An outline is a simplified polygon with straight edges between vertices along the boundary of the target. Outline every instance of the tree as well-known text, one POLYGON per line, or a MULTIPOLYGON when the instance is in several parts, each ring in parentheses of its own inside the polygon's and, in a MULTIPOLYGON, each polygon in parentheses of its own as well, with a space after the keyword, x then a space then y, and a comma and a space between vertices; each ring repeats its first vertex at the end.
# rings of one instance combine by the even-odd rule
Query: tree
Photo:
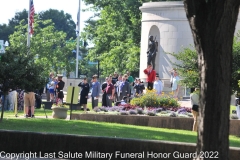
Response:
MULTIPOLYGON (((71 15, 67 13, 63 13, 65 12, 61 10, 61 11, 53 9, 50 9, 46 11, 43 11, 38 14, 40 19, 43 20, 47 20, 51 19, 54 24, 56 30, 65 32, 67 34, 66 39, 76 38, 76 30, 75 32, 76 25, 74 21, 73 20, 71 15)), ((45 26, 40 26, 43 27, 45 26)))
POLYGON ((134 75, 132 76, 138 76, 139 72, 139 66, 141 31, 141 12, 139 8, 144 2, 155 1, 167 1, 165 0, 100 0, 83 0, 87 5, 90 4, 92 5, 91 9, 96 12, 95 16, 86 21, 86 26, 82 35, 82 37, 90 41, 95 45, 91 48, 89 50, 88 58, 92 61, 100 61, 100 67, 102 76, 107 76, 115 71, 117 71, 124 74, 127 70, 132 72, 134 75))
MULTIPOLYGON (((200 77, 200 93, 199 124, 198 133, 197 152, 199 156, 200 151, 217 151, 219 159, 224 160, 228 160, 229 146, 229 112, 231 89, 231 79, 232 57, 232 49, 234 32, 239 10, 240 0, 203 0, 199 1, 191 0, 184 0, 184 6, 193 36, 195 45, 198 55, 198 62, 200 77)), ((197 159, 205 159, 199 157, 197 159)))
MULTIPOLYGON (((76 42, 74 43, 66 43, 66 35, 67 34, 62 31, 57 31, 54 27, 54 25, 51 20, 39 20, 35 15, 34 33, 33 37, 31 39, 31 43, 30 47, 31 51, 36 57, 36 62, 37 64, 41 64, 46 70, 46 72, 55 71, 57 74, 61 71, 66 69, 69 73, 72 69, 73 71, 73 66, 67 58, 68 56, 72 54, 72 50, 75 48, 76 42), (41 26, 46 26, 42 28, 41 26)), ((27 37, 27 25, 23 19, 17 27, 16 25, 15 32, 11 35, 9 36, 10 40, 11 47, 15 49, 20 51, 24 50, 24 46, 26 45, 27 37)))
POLYGON ((95 11, 100 13, 96 15, 100 17, 96 20, 97 19, 90 19, 85 23, 87 24, 82 35, 86 39, 87 39, 95 45, 89 51, 88 57, 92 61, 100 60, 100 67, 102 76, 106 76, 116 71, 126 73, 124 72, 128 70, 133 71, 138 71, 139 67, 140 42, 141 32, 141 13, 139 9, 143 2, 150 1, 148 0, 144 1, 134 0, 129 1, 115 0, 104 0, 100 1, 94 0, 84 0, 86 4, 92 4, 95 11))
MULTIPOLYGON (((199 88, 200 86, 200 80, 198 68, 198 55, 195 49, 193 49, 191 45, 189 48, 183 48, 183 50, 178 53, 167 53, 169 54, 176 58, 177 62, 172 62, 172 63, 177 69, 179 73, 182 78, 181 83, 186 85, 187 87, 192 88, 199 88)), ((238 80, 240 79, 240 30, 235 37, 234 39, 232 56, 233 54, 232 69, 232 74, 231 78, 232 88, 232 93, 240 93, 240 88, 238 84, 238 80)))
MULTIPOLYGON (((8 48, 5 54, 1 55, 0 69, 0 79, 1 89, 4 95, 4 100, 5 102, 5 98, 8 93, 9 89, 14 89, 19 88, 27 90, 34 90, 41 88, 46 84, 46 79, 47 75, 44 74, 44 70, 43 66, 39 64, 39 65, 35 63, 35 55, 27 51, 26 46, 22 51, 18 50, 13 50, 8 48)), ((1 117, 0 122, 2 122, 3 118, 4 111, 4 107, 2 105, 1 117)))
POLYGON ((178 53, 167 53, 169 54, 176 58, 177 62, 171 62, 176 68, 182 78, 181 83, 185 85, 189 88, 199 88, 200 86, 200 81, 198 69, 198 60, 197 62, 198 57, 196 51, 191 48, 184 48, 183 50, 178 53))
MULTIPOLYGON (((76 34, 75 30, 76 26, 73 20, 72 19, 71 15, 67 13, 65 15, 64 11, 60 11, 52 9, 48 9, 50 10, 43 11, 35 15, 38 15, 41 20, 47 20, 51 19, 54 24, 54 26, 56 30, 65 32, 67 34, 66 39, 76 38, 76 34)), ((5 41, 9 41, 9 35, 13 34, 14 32, 15 26, 19 25, 20 21, 25 20, 23 25, 26 25, 28 21, 27 20, 28 16, 28 12, 25 8, 24 10, 20 12, 16 12, 14 17, 11 19, 10 19, 8 24, 0 24, 0 37, 5 41)), ((46 27, 42 24, 41 28, 42 28, 46 27)))

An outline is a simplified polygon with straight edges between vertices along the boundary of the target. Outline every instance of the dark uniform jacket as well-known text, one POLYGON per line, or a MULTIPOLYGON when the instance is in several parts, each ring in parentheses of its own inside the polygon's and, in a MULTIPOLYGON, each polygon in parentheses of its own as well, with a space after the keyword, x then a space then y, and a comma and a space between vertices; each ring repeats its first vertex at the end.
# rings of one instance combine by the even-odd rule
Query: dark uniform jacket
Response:
POLYGON ((57 86, 56 90, 57 88, 58 98, 62 99, 63 98, 64 98, 63 90, 65 83, 65 81, 64 83, 61 79, 60 82, 59 80, 57 86))

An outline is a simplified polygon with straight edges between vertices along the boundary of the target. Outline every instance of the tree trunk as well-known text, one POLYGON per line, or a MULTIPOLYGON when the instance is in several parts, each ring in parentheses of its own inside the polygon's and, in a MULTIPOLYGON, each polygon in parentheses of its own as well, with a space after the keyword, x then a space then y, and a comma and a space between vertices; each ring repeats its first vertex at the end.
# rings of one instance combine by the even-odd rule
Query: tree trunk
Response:
POLYGON ((206 154, 201 157, 200 151, 211 154, 210 151, 213 151, 213 157, 217 157, 222 160, 228 160, 229 142, 229 124, 231 85, 232 52, 233 38, 239 10, 240 0, 184 0, 184 6, 193 36, 196 49, 198 53, 198 60, 200 75, 200 85, 201 89, 200 100, 200 107, 198 123, 198 140, 197 145, 198 159, 209 159, 206 154))

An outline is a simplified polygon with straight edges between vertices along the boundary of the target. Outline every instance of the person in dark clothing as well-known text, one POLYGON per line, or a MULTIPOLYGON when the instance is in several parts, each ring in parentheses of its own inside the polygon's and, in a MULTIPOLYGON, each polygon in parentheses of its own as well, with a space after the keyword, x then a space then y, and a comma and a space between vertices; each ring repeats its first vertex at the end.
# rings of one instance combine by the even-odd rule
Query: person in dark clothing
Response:
POLYGON ((143 91, 145 88, 143 84, 141 82, 139 78, 136 78, 134 88, 136 91, 135 90, 135 95, 133 96, 137 97, 135 96, 140 96, 143 92, 143 91))
POLYGON ((64 94, 63 93, 63 89, 65 85, 65 83, 66 82, 62 81, 62 77, 64 77, 62 75, 58 75, 58 83, 56 88, 57 92, 57 98, 61 100, 61 102, 63 102, 64 94))
POLYGON ((107 106, 106 95, 106 90, 108 78, 107 76, 106 79, 104 80, 106 80, 102 85, 102 93, 103 91, 102 100, 102 106, 107 106))
POLYGON ((87 108, 87 103, 88 95, 90 88, 90 87, 87 81, 87 78, 83 78, 85 79, 77 85, 80 87, 81 87, 82 91, 81 89, 80 98, 80 106, 83 106, 85 112, 87 108))
POLYGON ((42 99, 41 94, 42 94, 40 90, 35 90, 35 107, 37 108, 41 108, 42 99))
POLYGON ((117 72, 114 72, 114 76, 112 78, 112 84, 115 85, 118 80, 118 76, 117 72))

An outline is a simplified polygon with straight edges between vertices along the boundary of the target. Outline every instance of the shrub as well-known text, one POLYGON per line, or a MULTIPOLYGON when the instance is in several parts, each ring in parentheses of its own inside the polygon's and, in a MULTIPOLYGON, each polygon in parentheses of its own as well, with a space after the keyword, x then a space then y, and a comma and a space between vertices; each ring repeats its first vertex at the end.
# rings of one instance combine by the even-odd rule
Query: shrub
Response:
POLYGON ((137 108, 137 113, 140 114, 144 114, 144 110, 141 108, 137 108))
POLYGON ((130 103, 131 105, 143 107, 145 106, 150 107, 178 107, 180 106, 176 99, 175 99, 168 95, 163 94, 159 96, 160 95, 157 95, 155 90, 147 90, 146 94, 142 95, 143 96, 133 98, 130 103))
POLYGON ((173 111, 170 115, 170 117, 177 117, 177 114, 174 112, 173 111))
POLYGON ((130 109, 129 112, 130 115, 136 115, 137 113, 137 111, 133 109, 130 109))
POLYGON ((151 110, 147 112, 147 115, 152 116, 156 116, 156 114, 155 110, 151 110))
POLYGON ((120 110, 120 115, 129 115, 129 112, 127 111, 122 110, 121 112, 120 110))

